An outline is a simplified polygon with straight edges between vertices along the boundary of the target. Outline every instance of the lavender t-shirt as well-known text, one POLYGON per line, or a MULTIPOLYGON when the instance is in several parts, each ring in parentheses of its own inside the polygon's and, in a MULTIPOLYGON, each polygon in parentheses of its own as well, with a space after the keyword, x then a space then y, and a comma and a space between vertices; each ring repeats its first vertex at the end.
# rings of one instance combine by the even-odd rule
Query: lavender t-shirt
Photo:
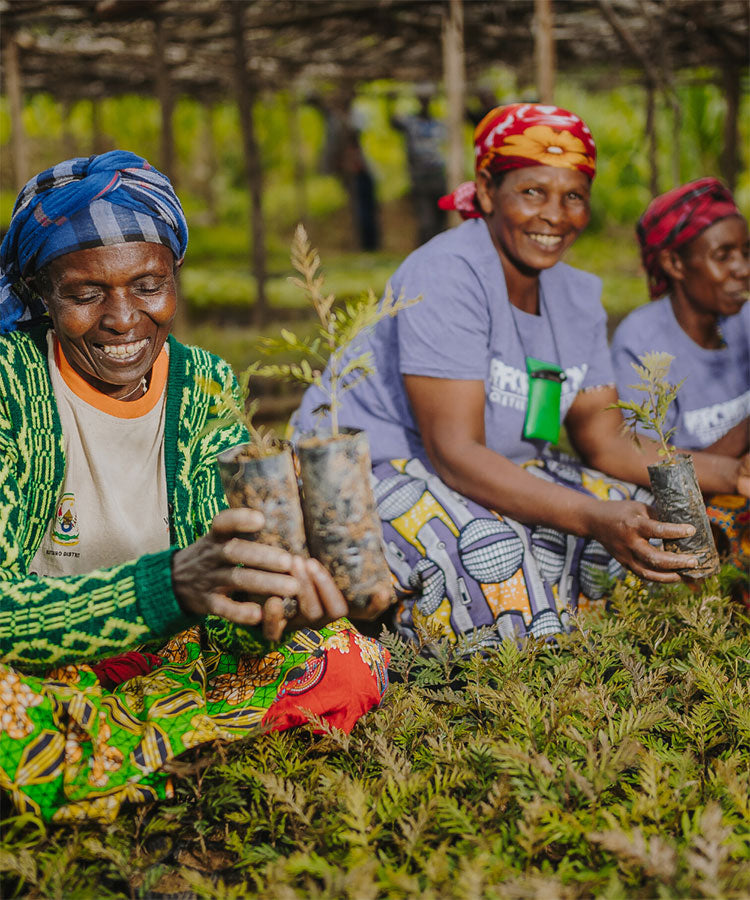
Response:
POLYGON ((671 440, 676 446, 689 450, 700 450, 712 444, 737 424, 750 416, 750 303, 746 303, 740 313, 720 319, 719 324, 726 346, 720 349, 706 349, 695 343, 682 329, 675 317, 669 296, 635 309, 616 329, 612 343, 612 353, 620 398, 641 402, 644 394, 629 387, 639 380, 632 366, 642 354, 652 351, 668 352, 675 357, 670 367, 669 382, 676 383, 685 380, 667 415, 666 428, 677 427, 671 440))
MULTIPOLYGON (((421 456, 425 453, 401 376, 409 374, 456 380, 479 380, 485 383, 485 434, 487 447, 519 463, 538 455, 546 444, 522 438, 528 391, 525 358, 530 356, 562 366, 567 377, 562 386, 561 421, 580 390, 615 382, 606 338, 606 315, 600 303, 601 281, 594 276, 561 263, 541 273, 541 314, 533 317, 510 305, 500 260, 484 220, 473 219, 430 240, 407 257, 390 281, 396 296, 424 297, 419 303, 382 322, 355 342, 348 356, 371 350, 377 372, 344 395, 339 414, 340 425, 367 431, 374 465, 384 460, 421 456)), ((313 413, 326 397, 315 385, 307 390, 292 423, 296 435, 324 429, 329 425, 313 413)))

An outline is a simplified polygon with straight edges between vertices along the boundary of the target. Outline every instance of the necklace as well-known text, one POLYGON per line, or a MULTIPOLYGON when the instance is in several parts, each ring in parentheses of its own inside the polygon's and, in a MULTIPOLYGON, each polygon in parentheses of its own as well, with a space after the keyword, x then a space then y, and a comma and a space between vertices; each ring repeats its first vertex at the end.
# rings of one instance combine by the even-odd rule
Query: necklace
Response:
POLYGON ((140 389, 143 396, 147 391, 147 383, 146 378, 147 377, 143 376, 134 389, 125 395, 121 397, 117 398, 120 402, 126 400, 133 395, 136 391, 140 389))

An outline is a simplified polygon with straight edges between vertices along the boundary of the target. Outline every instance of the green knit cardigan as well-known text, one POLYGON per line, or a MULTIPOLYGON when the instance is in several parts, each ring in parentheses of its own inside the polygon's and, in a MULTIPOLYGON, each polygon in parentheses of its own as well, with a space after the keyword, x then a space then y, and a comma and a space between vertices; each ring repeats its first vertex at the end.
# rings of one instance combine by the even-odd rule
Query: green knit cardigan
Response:
POLYGON ((66 464, 62 430, 48 369, 46 336, 49 325, 29 331, 0 335, 0 660, 26 671, 43 670, 60 664, 90 661, 149 641, 168 637, 200 620, 183 614, 171 587, 171 556, 206 532, 215 514, 226 505, 215 459, 218 452, 248 439, 244 428, 233 423, 201 435, 211 414, 210 382, 237 384, 228 364, 200 348, 185 346, 170 336, 164 446, 172 548, 113 567, 99 569, 84 575, 45 578, 29 574, 29 565, 39 547, 62 492, 66 464))

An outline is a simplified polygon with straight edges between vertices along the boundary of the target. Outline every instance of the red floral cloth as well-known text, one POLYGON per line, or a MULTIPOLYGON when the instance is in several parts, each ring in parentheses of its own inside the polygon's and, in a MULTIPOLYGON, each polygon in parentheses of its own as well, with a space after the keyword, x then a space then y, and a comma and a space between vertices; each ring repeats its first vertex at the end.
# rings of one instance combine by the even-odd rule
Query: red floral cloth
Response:
MULTIPOLYGON (((326 721, 328 725, 349 733, 361 716, 379 704, 387 684, 387 670, 390 660, 390 653, 371 639, 352 631, 343 634, 340 646, 328 647, 326 653, 313 654, 297 672, 290 672, 278 695, 263 718, 263 724, 274 730, 281 731, 310 721, 309 713, 326 721), (378 673, 373 679, 373 665, 378 673)), ((323 730, 315 728, 317 734, 323 730)))
MULTIPOLYGON (((390 659, 389 653, 374 641, 352 631, 344 634, 340 645, 311 655, 299 669, 290 672, 277 697, 263 718, 263 724, 270 726, 272 730, 281 731, 309 722, 309 713, 324 720, 331 726, 349 733, 360 717, 380 703, 387 683, 387 669, 390 659), (373 678, 372 665, 378 670, 378 678, 373 678)), ((90 667, 104 688, 110 690, 134 677, 145 675, 162 665, 165 660, 154 654, 132 651, 98 662, 90 667)))
POLYGON ((705 177, 673 189, 653 199, 637 223, 636 232, 640 245, 643 264, 647 274, 651 299, 656 299, 666 294, 669 288, 669 281, 659 262, 660 251, 667 248, 678 249, 696 238, 700 233, 720 219, 741 214, 730 191, 715 177, 705 177))
POLYGON ((475 181, 461 183, 454 191, 447 195, 440 197, 438 201, 439 208, 446 210, 455 210, 459 212, 463 219, 476 218, 481 218, 482 215, 476 204, 476 190, 475 181))
MULTIPOLYGON (((496 108, 487 114, 474 131, 475 171, 487 170, 493 174, 511 169, 537 165, 545 165, 582 171, 593 179, 596 167, 596 146, 590 131, 584 122, 575 114, 556 106, 529 103, 520 103, 496 108)), ((473 218, 482 216, 475 203, 475 184, 467 181, 450 194, 439 199, 440 209, 454 209, 460 212, 463 218, 473 218)))

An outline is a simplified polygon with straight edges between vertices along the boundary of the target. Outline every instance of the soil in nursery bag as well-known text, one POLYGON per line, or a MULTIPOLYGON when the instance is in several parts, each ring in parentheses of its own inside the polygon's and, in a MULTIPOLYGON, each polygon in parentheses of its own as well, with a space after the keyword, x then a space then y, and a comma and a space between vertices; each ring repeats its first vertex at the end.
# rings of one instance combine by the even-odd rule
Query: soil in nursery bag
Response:
MULTIPOLYGON (((267 545, 274 546, 300 556, 308 556, 303 519, 292 453, 288 446, 272 456, 253 456, 253 445, 243 445, 224 452, 218 458, 221 479, 229 505, 234 508, 245 507, 258 510, 264 515, 265 525, 260 532, 250 535, 251 539, 267 545)), ((296 601, 290 601, 288 597, 284 607, 289 609, 290 615, 296 613, 296 601)), ((247 596, 257 602, 259 598, 247 596)))
POLYGON ((300 442, 297 448, 302 486, 302 504, 308 543, 311 555, 319 560, 329 571, 349 603, 363 609, 376 591, 392 592, 392 581, 383 551, 382 528, 371 486, 371 466, 368 440, 363 431, 326 439, 310 439, 300 442))
POLYGON ((674 463, 664 463, 648 466, 649 476, 654 497, 656 513, 659 520, 679 524, 689 523, 695 527, 695 534, 690 537, 663 541, 665 549, 673 552, 690 553, 696 556, 699 563, 698 567, 681 570, 683 576, 693 579, 702 579, 718 571, 719 559, 706 511, 704 501, 696 478, 691 456, 681 454, 674 463))

